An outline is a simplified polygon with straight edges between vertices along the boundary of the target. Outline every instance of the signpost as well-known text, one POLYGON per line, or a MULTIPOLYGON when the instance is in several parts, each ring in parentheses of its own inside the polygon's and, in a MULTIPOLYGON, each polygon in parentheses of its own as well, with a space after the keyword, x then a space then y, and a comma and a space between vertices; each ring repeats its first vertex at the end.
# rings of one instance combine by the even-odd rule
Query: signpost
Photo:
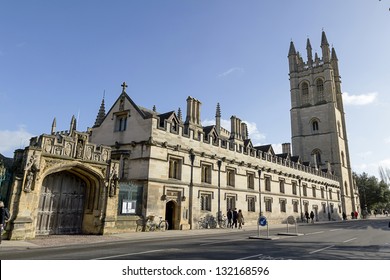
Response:
POLYGON ((258 237, 260 237, 260 226, 267 226, 267 238, 269 238, 269 229, 267 220, 265 216, 260 216, 258 220, 258 237))
POLYGON ((272 236, 274 237, 270 237, 269 232, 269 227, 268 222, 266 217, 262 215, 260 215, 257 221, 258 231, 258 235, 256 236, 249 236, 250 239, 258 239, 269 240, 278 239, 278 237, 272 236), (260 227, 265 227, 263 226, 267 226, 267 235, 265 236, 261 236, 260 227))
POLYGON ((294 216, 289 216, 287 219, 287 233, 289 233, 289 224, 292 225, 294 225, 295 223, 296 234, 298 233, 297 226, 297 224, 295 220, 294 216))

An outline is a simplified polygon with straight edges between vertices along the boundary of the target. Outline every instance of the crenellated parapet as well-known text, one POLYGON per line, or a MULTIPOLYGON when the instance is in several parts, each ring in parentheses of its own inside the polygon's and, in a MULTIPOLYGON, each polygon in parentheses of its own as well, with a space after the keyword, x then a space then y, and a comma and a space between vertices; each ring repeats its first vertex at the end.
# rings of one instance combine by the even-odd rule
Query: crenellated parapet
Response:
MULTIPOLYGON (((285 157, 268 152, 264 152, 258 147, 253 146, 250 141, 244 143, 231 140, 226 140, 218 138, 214 138, 213 135, 207 135, 203 132, 197 134, 190 130, 187 134, 182 125, 174 133, 170 128, 170 123, 166 122, 163 126, 157 125, 157 130, 160 137, 151 138, 149 144, 159 146, 177 151, 179 150, 183 151, 191 149, 205 157, 214 158, 218 157, 213 151, 220 151, 220 154, 231 155, 227 161, 232 161, 249 166, 256 166, 274 171, 275 173, 284 172, 280 170, 291 169, 291 174, 297 171, 304 173, 308 175, 313 175, 332 180, 338 181, 338 177, 333 175, 330 171, 323 171, 311 166, 302 163, 294 157, 289 156, 285 157), (176 135, 180 137, 182 145, 178 146, 175 142, 171 142, 164 140, 172 137, 165 134, 176 135), (209 150, 210 153, 204 152, 209 150), (236 158, 240 158, 239 162, 236 158)), ((146 143, 135 143, 133 145, 146 143)), ((161 122, 156 121, 158 125, 161 122)))
POLYGON ((30 147, 39 148, 43 154, 50 154, 55 156, 78 159, 105 163, 109 162, 111 155, 111 148, 107 146, 97 145, 89 142, 89 133, 73 131, 71 134, 66 131, 64 132, 58 132, 50 135, 46 134, 43 134, 30 140, 30 147))

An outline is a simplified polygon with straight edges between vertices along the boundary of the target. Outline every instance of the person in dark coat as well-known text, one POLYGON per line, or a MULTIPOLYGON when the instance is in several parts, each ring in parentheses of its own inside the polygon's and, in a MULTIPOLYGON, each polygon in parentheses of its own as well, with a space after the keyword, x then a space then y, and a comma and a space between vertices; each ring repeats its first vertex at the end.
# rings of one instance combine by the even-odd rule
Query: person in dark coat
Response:
POLYGON ((232 227, 232 221, 233 213, 231 209, 228 209, 227 213, 227 217, 228 221, 227 227, 232 227))
POLYGON ((308 211, 305 211, 305 217, 308 224, 308 222, 310 217, 308 211))
POLYGON ((237 228, 237 223, 238 213, 236 207, 233 212, 232 218, 233 220, 232 229, 234 225, 235 228, 237 228))
POLYGON ((5 209, 3 201, 0 201, 0 244, 1 242, 1 238, 2 240, 1 236, 5 227, 5 209))
POLYGON ((315 215, 313 211, 311 211, 310 214, 311 223, 314 223, 314 219, 315 215))
POLYGON ((244 219, 241 209, 238 211, 237 217, 238 227, 238 229, 241 229, 243 224, 244 224, 244 219))

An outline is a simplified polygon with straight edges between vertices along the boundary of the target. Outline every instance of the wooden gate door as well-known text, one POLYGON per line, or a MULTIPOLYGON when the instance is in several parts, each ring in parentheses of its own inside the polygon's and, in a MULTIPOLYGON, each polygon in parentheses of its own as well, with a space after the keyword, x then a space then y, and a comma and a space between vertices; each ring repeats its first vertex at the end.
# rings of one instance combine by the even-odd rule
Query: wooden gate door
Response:
POLYGON ((85 191, 85 182, 75 175, 69 172, 59 172, 48 176, 44 179, 41 192, 38 209, 37 224, 36 235, 62 234, 78 234, 82 233, 82 226, 85 191))

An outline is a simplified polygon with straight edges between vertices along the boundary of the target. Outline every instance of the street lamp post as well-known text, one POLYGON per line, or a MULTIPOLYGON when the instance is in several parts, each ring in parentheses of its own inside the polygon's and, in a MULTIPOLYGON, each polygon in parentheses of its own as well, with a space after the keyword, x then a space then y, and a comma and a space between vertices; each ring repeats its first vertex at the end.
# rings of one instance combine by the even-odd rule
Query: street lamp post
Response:
POLYGON ((367 204, 366 193, 366 189, 365 185, 363 185, 363 189, 364 203, 364 209, 360 212, 362 212, 363 219, 364 217, 365 219, 368 212, 367 204))
POLYGON ((190 229, 194 229, 193 224, 193 171, 195 156, 194 152, 191 149, 190 153, 191 167, 190 180, 189 199, 189 219, 190 229))
POLYGON ((218 225, 220 228, 220 224, 222 220, 221 214, 220 203, 220 177, 221 167, 222 161, 220 160, 217 161, 218 169, 218 214, 217 212, 218 220, 218 225))
POLYGON ((325 184, 326 192, 327 208, 328 218, 329 222, 331 219, 331 215, 329 209, 330 211, 329 207, 328 194, 328 184, 325 184))
POLYGON ((301 178, 299 178, 298 183, 299 192, 300 202, 300 210, 301 222, 305 221, 304 220, 304 218, 302 208, 302 202, 301 187, 301 178))
POLYGON ((259 180, 259 216, 262 216, 262 208, 261 205, 262 207, 261 199, 262 201, 261 194, 261 173, 262 173, 261 169, 258 170, 259 180))

